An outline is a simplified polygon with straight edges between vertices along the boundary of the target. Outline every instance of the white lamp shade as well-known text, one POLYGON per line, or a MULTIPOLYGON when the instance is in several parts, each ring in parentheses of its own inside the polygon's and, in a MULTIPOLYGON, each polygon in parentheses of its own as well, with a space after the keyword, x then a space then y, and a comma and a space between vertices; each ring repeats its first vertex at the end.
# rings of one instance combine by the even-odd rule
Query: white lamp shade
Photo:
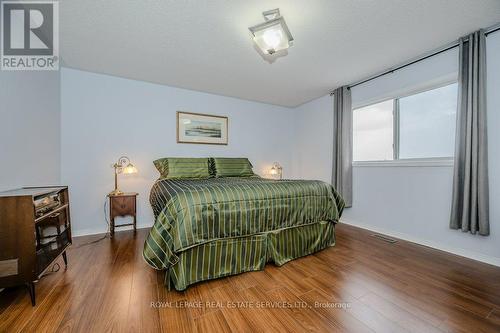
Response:
POLYGON ((293 39, 283 18, 284 17, 279 17, 249 28, 253 36, 253 38, 258 47, 266 54, 272 54, 278 51, 289 48, 293 43, 293 39))
POLYGON ((132 164, 130 163, 123 169, 123 173, 126 174, 133 174, 138 172, 137 168, 132 164))

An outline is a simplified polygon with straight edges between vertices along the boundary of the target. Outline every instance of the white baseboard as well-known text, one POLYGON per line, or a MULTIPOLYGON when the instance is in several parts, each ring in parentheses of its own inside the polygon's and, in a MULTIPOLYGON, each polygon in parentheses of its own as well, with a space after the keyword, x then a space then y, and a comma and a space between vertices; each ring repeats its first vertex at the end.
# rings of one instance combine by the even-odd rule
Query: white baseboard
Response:
MULTIPOLYGON (((72 232, 72 236, 74 237, 87 236, 94 235, 103 234, 107 232, 107 228, 105 226, 97 228, 81 229, 73 229, 72 232)), ((138 224, 136 229, 140 229, 151 228, 152 226, 153 225, 142 224, 138 224)), ((119 229, 115 229, 115 232, 130 230, 134 229, 131 225, 126 227, 120 228, 119 229)))
POLYGON ((371 231, 382 234, 429 247, 474 260, 500 267, 500 258, 483 254, 460 248, 450 247, 436 242, 423 239, 406 234, 364 224, 346 220, 341 219, 341 223, 350 225, 371 231))

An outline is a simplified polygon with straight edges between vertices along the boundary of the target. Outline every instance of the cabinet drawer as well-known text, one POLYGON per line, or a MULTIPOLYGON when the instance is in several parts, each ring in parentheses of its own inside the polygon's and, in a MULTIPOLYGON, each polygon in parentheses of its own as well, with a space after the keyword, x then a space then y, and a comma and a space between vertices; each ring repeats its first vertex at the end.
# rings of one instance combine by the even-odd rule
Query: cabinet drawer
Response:
POLYGON ((111 201, 111 214, 114 216, 118 216, 135 215, 135 197, 131 196, 127 196, 125 197, 113 197, 111 201))

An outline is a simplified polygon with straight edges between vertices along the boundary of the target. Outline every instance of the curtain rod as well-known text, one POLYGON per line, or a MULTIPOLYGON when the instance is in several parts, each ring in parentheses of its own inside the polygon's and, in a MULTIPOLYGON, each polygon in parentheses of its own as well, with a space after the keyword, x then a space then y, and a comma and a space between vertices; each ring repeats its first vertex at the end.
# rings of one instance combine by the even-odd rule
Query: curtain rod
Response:
MULTIPOLYGON (((444 46, 422 55, 407 62, 393 68, 388 69, 378 74, 369 77, 360 81, 358 81, 347 86, 349 89, 362 84, 383 76, 394 73, 396 71, 429 58, 437 55, 452 49, 459 46, 459 40, 457 40, 444 46)), ((485 36, 500 30, 500 23, 485 29, 485 36)), ((330 96, 334 95, 334 91, 330 92, 330 96)))

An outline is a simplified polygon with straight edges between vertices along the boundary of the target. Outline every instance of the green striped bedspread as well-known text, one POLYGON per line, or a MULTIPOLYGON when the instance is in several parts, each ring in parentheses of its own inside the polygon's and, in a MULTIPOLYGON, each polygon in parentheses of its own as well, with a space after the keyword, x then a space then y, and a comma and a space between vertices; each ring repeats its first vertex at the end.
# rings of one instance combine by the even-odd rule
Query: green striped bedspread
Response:
POLYGON ((309 224, 320 221, 330 221, 334 223, 338 221, 344 207, 344 201, 331 185, 320 181, 298 180, 271 180, 258 177, 230 177, 232 178, 171 180, 167 179, 159 180, 153 185, 150 196, 150 202, 154 212, 155 222, 145 242, 143 256, 149 265, 160 270, 168 269, 177 263, 181 252, 190 248, 218 239, 241 237, 259 234, 282 229, 309 224))

